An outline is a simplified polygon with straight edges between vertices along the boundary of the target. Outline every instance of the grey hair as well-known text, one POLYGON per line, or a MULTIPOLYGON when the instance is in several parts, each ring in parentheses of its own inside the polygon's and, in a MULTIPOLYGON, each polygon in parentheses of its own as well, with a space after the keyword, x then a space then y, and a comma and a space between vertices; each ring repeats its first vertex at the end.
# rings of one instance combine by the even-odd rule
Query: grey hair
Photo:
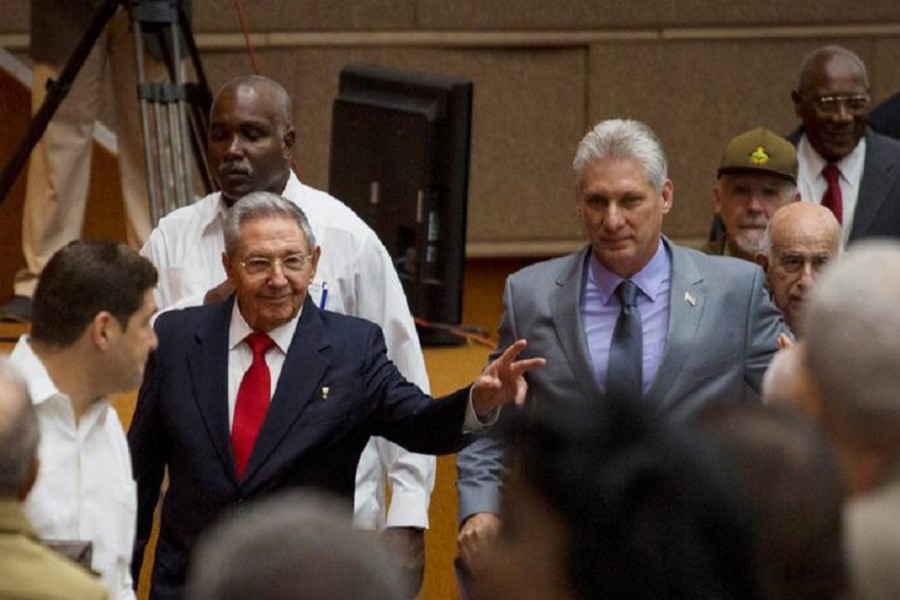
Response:
POLYGON ((667 178, 667 159, 660 140, 649 127, 640 121, 624 119, 612 119, 599 122, 584 137, 578 145, 572 165, 577 181, 582 182, 585 171, 592 162, 603 159, 633 159, 641 164, 647 180, 657 193, 661 192, 667 178))
POLYGON ((820 392, 823 407, 837 425, 856 440, 877 447, 896 449, 900 441, 900 313, 897 309, 897 300, 900 296, 900 242, 885 240, 869 240, 857 244, 822 275, 813 291, 803 318, 807 336, 805 357, 810 375, 820 392))
POLYGON ((351 522, 351 507, 338 498, 319 492, 296 491, 272 496, 230 516, 204 534, 197 546, 188 583, 188 597, 194 600, 287 600, 297 598, 308 600, 393 600, 404 597, 398 572, 373 533, 355 529, 351 522))
POLYGON ((837 45, 827 45, 816 49, 805 55, 801 60, 798 71, 797 80, 797 91, 802 93, 808 88, 810 80, 823 63, 835 56, 840 56, 855 64, 860 71, 865 87, 869 89, 869 81, 867 71, 865 64, 859 56, 847 48, 837 45))
POLYGON ((29 395, 25 381, 20 373, 6 358, 0 357, 0 388, 4 393, 0 398, 0 497, 14 497, 19 494, 28 477, 37 453, 40 436, 36 412, 29 395))
POLYGON ((257 191, 243 197, 230 208, 227 215, 224 230, 225 249, 228 256, 233 258, 239 245, 241 225, 248 221, 261 218, 284 218, 294 220, 305 236, 307 244, 307 252, 311 253, 316 245, 316 240, 306 215, 302 209, 294 203, 274 193, 263 191, 257 191))

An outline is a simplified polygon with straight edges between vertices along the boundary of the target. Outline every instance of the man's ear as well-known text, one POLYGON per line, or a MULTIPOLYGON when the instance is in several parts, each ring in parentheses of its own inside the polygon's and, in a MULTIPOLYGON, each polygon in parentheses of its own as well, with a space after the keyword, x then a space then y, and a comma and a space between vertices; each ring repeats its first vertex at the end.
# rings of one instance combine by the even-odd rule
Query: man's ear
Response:
POLYGON ((234 270, 236 266, 227 253, 228 252, 222 252, 222 264, 227 276, 229 281, 234 282, 234 270))
POLYGON ((288 126, 283 136, 282 140, 284 156, 287 159, 292 159, 293 149, 296 139, 296 132, 293 126, 288 126))
POLYGON ((89 335, 92 342, 95 346, 101 349, 105 349, 110 346, 114 332, 113 327, 119 327, 118 322, 114 316, 107 311, 100 311, 90 323, 86 335, 89 335))
POLYGON ((313 250, 310 256, 310 268, 311 270, 309 278, 310 281, 314 279, 317 271, 317 267, 321 254, 321 246, 317 245, 313 250))

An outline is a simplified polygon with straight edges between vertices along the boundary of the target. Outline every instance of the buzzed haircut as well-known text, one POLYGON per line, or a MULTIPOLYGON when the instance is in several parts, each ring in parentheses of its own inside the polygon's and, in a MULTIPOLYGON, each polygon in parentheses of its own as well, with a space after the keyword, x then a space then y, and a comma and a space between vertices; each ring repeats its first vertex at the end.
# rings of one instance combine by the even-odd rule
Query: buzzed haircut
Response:
POLYGON ((49 261, 42 272, 34 295, 31 336, 33 340, 63 349, 74 343, 97 314, 105 310, 114 316, 124 331, 130 318, 143 306, 146 292, 157 286, 158 274, 152 263, 124 244, 104 241, 76 240, 60 249, 49 261))
POLYGON ((282 85, 273 79, 260 75, 251 74, 239 76, 232 79, 227 82, 220 88, 216 94, 216 98, 226 90, 236 90, 243 87, 247 87, 257 89, 264 87, 269 89, 274 93, 278 113, 279 121, 278 125, 285 128, 292 126, 293 121, 292 108, 292 102, 290 96, 282 85))
POLYGON ((816 49, 804 56, 800 63, 797 78, 797 91, 801 93, 808 90, 811 80, 821 66, 833 57, 840 56, 855 64, 861 74, 865 87, 869 88, 869 80, 865 64, 859 56, 850 50, 838 45, 827 45, 816 49))

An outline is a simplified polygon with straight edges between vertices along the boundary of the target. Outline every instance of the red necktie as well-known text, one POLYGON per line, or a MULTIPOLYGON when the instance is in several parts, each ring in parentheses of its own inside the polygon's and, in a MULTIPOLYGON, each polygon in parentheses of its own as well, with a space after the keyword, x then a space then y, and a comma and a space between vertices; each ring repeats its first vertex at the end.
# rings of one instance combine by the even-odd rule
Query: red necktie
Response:
POLYGON ((822 197, 821 204, 831 210, 834 214, 838 222, 842 224, 842 194, 840 186, 840 171, 834 163, 829 163, 823 168, 822 173, 827 182, 828 186, 822 197))
POLYGON ((237 396, 232 427, 232 439, 236 472, 242 477, 261 427, 264 421, 269 404, 271 385, 270 371, 265 360, 265 353, 274 346, 274 342, 268 335, 258 332, 253 332, 245 338, 253 353, 253 359, 240 384, 237 396))

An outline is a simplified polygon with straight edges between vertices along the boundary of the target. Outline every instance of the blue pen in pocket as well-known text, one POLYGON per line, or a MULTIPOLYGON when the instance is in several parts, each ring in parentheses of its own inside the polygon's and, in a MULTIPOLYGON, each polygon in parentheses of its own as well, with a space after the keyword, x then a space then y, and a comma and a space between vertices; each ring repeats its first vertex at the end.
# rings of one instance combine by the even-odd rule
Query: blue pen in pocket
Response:
POLYGON ((320 308, 324 310, 326 307, 327 296, 328 292, 327 287, 327 282, 323 282, 321 287, 320 308))

